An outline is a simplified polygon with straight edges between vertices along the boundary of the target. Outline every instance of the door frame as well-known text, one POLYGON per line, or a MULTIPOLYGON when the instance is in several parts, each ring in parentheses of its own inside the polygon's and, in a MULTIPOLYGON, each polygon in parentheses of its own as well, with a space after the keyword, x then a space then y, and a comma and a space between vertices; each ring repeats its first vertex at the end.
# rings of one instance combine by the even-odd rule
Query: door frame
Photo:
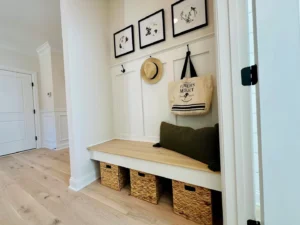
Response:
POLYGON ((249 155, 241 150, 245 144, 240 140, 243 129, 245 117, 242 112, 241 108, 246 105, 240 100, 246 96, 240 97, 241 90, 237 90, 237 85, 241 85, 240 80, 240 72, 242 67, 245 62, 245 58, 240 54, 244 47, 245 41, 245 36, 241 36, 242 32, 241 23, 237 20, 242 16, 241 8, 241 4, 245 4, 246 1, 242 3, 238 0, 227 0, 223 1, 214 1, 216 43, 218 99, 220 131, 220 143, 222 186, 224 225, 237 225, 246 224, 248 219, 255 219, 255 209, 249 201, 252 197, 251 188, 252 184, 254 192, 253 179, 253 175, 249 178, 250 171, 249 168, 249 162, 245 161, 249 155), (247 178, 252 180, 247 181, 247 178))
POLYGON ((0 65, 0 70, 25 74, 31 76, 31 80, 34 84, 33 89, 33 100, 34 108, 36 111, 35 116, 34 114, 35 126, 35 132, 38 139, 36 143, 36 147, 37 149, 41 148, 41 135, 40 116, 39 102, 38 87, 37 72, 33 72, 25 70, 14 68, 7 67, 2 65, 0 65))

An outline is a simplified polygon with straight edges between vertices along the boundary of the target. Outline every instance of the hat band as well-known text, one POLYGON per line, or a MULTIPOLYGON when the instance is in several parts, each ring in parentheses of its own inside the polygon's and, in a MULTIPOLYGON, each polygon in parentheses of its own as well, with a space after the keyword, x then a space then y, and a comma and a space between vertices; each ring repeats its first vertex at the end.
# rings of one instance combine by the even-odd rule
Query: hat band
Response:
POLYGON ((156 73, 153 78, 150 79, 152 80, 156 78, 158 74, 158 69, 159 71, 157 64, 153 62, 156 67, 156 73))

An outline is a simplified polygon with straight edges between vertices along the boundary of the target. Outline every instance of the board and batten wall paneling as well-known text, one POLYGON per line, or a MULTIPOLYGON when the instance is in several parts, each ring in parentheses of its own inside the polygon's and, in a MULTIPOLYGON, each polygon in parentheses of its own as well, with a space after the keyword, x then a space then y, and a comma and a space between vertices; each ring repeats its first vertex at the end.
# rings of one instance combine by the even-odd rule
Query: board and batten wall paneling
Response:
POLYGON ((55 112, 56 122, 56 142, 57 144, 56 149, 58 150, 66 148, 69 146, 68 127, 67 112, 65 111, 61 111, 59 112, 55 112))
MULTIPOLYGON (((141 65, 147 58, 139 58, 124 64, 126 71, 123 75, 120 64, 111 68, 113 92, 114 122, 114 128, 115 138, 155 142, 159 142, 160 124, 163 121, 182 126, 188 126, 195 129, 210 126, 214 126, 218 121, 218 108, 217 97, 215 51, 215 43, 214 34, 195 40, 190 44, 191 56, 198 76, 212 74, 214 79, 214 92, 212 106, 210 112, 203 116, 190 116, 186 117, 180 116, 176 116, 171 113, 168 98, 168 83, 174 81, 180 80, 187 49, 186 45, 180 45, 174 48, 166 49, 151 55, 162 61, 164 70, 162 79, 157 84, 151 85, 144 82, 141 78, 140 73, 141 65)), ((187 75, 189 78, 190 72, 188 67, 187 75)))
POLYGON ((42 147, 54 150, 58 150, 66 148, 69 146, 68 128, 67 113, 65 110, 57 110, 59 111, 52 112, 42 111, 41 114, 41 124, 42 130, 41 134, 42 142, 42 147))

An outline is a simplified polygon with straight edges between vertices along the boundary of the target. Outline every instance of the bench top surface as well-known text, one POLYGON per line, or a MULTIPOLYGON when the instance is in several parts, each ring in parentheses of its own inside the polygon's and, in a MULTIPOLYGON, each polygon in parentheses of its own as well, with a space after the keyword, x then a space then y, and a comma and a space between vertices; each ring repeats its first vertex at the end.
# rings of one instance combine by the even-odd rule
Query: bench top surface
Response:
POLYGON ((153 143, 133 141, 121 140, 117 139, 110 141, 97 145, 87 148, 91 151, 96 151, 106 153, 134 158, 149 161, 171 165, 176 166, 197 170, 213 173, 220 174, 219 172, 214 172, 208 169, 207 165, 201 162, 186 156, 170 150, 162 148, 156 148, 152 147, 153 143))

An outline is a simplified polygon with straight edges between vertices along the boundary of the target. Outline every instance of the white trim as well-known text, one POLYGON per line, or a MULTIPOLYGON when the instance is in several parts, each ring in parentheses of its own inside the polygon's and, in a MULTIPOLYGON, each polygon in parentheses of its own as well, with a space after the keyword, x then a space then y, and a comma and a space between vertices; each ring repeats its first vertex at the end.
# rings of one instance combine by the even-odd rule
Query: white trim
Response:
POLYGON ((98 179, 99 179, 100 175, 98 169, 97 171, 93 171, 89 174, 88 174, 83 177, 79 179, 74 179, 76 178, 71 177, 69 183, 70 181, 69 189, 77 192, 78 191, 79 191, 90 184, 98 179))
POLYGON ((60 145, 54 150, 57 151, 67 149, 69 148, 69 144, 67 143, 65 144, 60 145))
POLYGON ((138 159, 106 153, 94 151, 90 151, 90 158, 94 160, 109 163, 136 170, 167 178, 207 188, 213 190, 220 191, 222 190, 221 183, 221 175, 217 173, 213 173, 209 172, 190 169, 177 166, 160 163, 138 159))
POLYGON ((67 109, 65 108, 56 108, 55 107, 54 112, 67 112, 67 109))
POLYGON ((50 149, 51 150, 55 150, 56 148, 56 142, 55 141, 43 140, 42 148, 50 149))
POLYGON ((35 121, 35 132, 38 139, 37 143, 36 144, 36 148, 41 148, 41 132, 40 119, 39 100, 38 89, 37 72, 33 72, 16 68, 13 68, 0 65, 0 70, 10 71, 13 72, 20 73, 24 74, 31 75, 31 79, 34 84, 33 91, 33 97, 34 109, 36 110, 36 114, 34 115, 35 121))
POLYGON ((47 113, 62 112, 67 112, 67 109, 65 108, 56 108, 53 110, 42 109, 41 108, 40 113, 47 113))
POLYGON ((222 197, 223 205, 224 225, 238 225, 237 214, 237 207, 236 176, 235 160, 234 125, 232 81, 231 56, 229 12, 229 5, 228 1, 215 1, 215 21, 216 39, 217 61, 217 73, 218 95, 219 118, 220 126, 220 138, 222 182, 222 197))
POLYGON ((153 51, 150 53, 145 54, 128 60, 122 61, 122 62, 111 65, 110 67, 121 66, 119 65, 124 64, 137 60, 150 56, 167 51, 177 48, 178 48, 184 45, 191 44, 200 40, 203 40, 214 37, 215 33, 209 33, 209 34, 187 41, 162 49, 155 51, 153 51))
POLYGON ((41 135, 41 128, 40 123, 41 125, 40 118, 39 100, 38 95, 39 97, 38 90, 38 86, 37 73, 32 73, 32 82, 34 83, 33 92, 34 103, 34 107, 36 111, 35 117, 36 133, 37 138, 38 136, 37 144, 37 148, 41 148, 42 144, 41 135))
POLYGON ((36 52, 40 55, 41 55, 47 52, 51 51, 51 47, 49 43, 47 42, 46 42, 40 46, 36 49, 36 52))

